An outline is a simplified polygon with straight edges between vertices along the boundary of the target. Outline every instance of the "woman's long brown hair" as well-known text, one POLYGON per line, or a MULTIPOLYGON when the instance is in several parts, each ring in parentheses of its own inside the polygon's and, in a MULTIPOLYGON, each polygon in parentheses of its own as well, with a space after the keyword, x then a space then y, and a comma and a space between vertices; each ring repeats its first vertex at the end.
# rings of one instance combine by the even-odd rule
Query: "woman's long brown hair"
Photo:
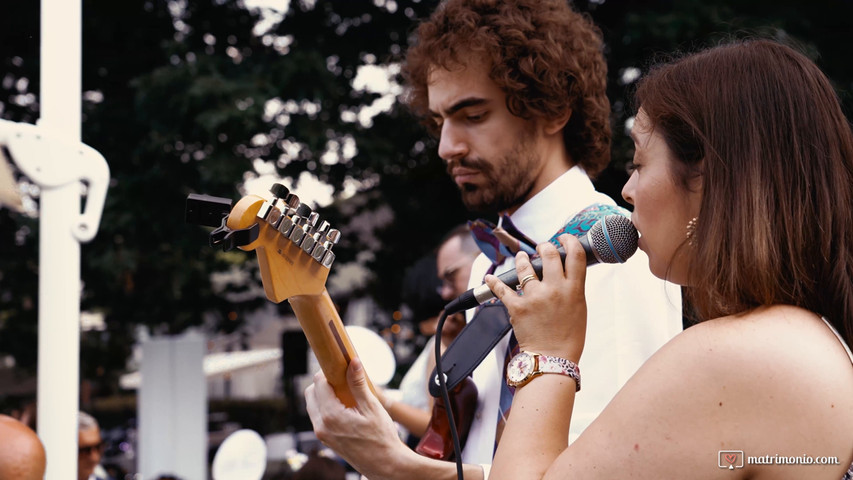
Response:
POLYGON ((684 189, 692 176, 701 176, 703 197, 695 233, 695 245, 683 245, 679 253, 690 253, 690 285, 685 295, 702 320, 736 313, 760 306, 775 304, 796 305, 825 316, 842 334, 849 345, 853 342, 853 134, 830 82, 813 62, 790 47, 766 40, 749 40, 719 46, 653 69, 638 85, 635 99, 681 163, 676 170, 684 189))

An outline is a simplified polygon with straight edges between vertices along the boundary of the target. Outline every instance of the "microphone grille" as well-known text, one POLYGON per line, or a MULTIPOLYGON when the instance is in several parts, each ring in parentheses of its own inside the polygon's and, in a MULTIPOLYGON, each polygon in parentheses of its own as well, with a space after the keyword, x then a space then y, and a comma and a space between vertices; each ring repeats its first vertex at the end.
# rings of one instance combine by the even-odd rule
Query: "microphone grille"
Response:
POLYGON ((591 246, 597 254, 602 263, 623 263, 636 252, 638 245, 638 233, 628 217, 614 214, 606 216, 592 227, 588 233, 591 246))

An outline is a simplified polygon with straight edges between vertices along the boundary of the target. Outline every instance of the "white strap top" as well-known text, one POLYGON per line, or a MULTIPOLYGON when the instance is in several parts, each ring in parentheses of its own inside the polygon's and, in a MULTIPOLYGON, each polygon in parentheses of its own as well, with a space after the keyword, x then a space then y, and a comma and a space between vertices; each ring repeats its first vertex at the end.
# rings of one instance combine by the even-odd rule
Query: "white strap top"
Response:
MULTIPOLYGON (((833 326, 825 317, 820 317, 838 339, 846 351, 852 363, 853 363, 853 352, 841 336, 840 334, 833 326)), ((853 465, 852 463, 846 474, 842 478, 841 480, 853 480, 853 465)))
POLYGON ((853 363, 853 352, 844 340, 840 334, 833 326, 825 317, 820 317, 824 322, 830 329, 840 342, 846 351, 852 363, 853 363))

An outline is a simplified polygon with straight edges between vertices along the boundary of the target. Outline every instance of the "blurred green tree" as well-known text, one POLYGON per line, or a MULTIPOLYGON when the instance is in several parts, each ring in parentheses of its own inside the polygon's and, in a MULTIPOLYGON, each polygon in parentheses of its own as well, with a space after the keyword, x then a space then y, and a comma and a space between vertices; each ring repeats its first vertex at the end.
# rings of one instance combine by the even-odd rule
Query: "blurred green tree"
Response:
MULTIPOLYGON (((333 296, 344 309, 350 296, 372 296, 384 310, 398 307, 404 268, 429 251, 448 228, 468 218, 429 138, 397 100, 400 79, 397 68, 417 20, 433 10, 436 0, 292 0, 286 13, 233 0, 166 1, 142 0, 83 0, 83 141, 99 150, 110 163, 112 181, 98 237, 83 247, 83 309, 104 314, 105 330, 84 333, 82 375, 112 386, 130 354, 138 326, 156 333, 177 333, 202 323, 210 331, 235 331, 246 314, 265 302, 251 255, 209 249, 204 228, 184 223, 184 198, 193 191, 236 199, 247 193, 242 184, 268 171, 276 174, 298 193, 307 177, 329 184, 335 200, 317 210, 343 233, 333 274, 333 296), (368 72, 381 81, 364 81, 368 72), (369 272, 361 281, 352 272, 369 272)), ((633 82, 656 55, 699 47, 729 36, 751 32, 799 41, 835 82, 848 113, 853 111, 853 67, 845 55, 853 33, 853 3, 830 0, 799 1, 739 0, 578 0, 575 4, 601 26, 607 46, 614 131, 613 164, 598 181, 600 188, 618 198, 632 148, 623 128, 633 111, 629 99, 633 82)), ((22 367, 33 368, 36 361, 38 221, 4 209, 0 211, 0 353, 12 355, 22 367)), ((33 123, 38 117, 39 2, 4 2, 0 9, 4 39, 0 46, 3 69, 0 85, 0 115, 6 119, 33 123)))

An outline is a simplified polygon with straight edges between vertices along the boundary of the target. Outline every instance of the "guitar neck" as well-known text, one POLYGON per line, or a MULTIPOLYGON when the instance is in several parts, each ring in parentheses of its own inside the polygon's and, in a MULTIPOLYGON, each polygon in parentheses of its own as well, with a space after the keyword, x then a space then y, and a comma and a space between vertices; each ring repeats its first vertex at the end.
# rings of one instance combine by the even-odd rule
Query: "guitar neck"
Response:
MULTIPOLYGON (((346 378, 346 370, 351 360, 357 356, 352 344, 328 292, 324 290, 321 295, 302 295, 290 297, 289 302, 326 377, 333 388, 337 396, 346 407, 354 407, 356 403, 349 389, 346 378)), ((376 394, 375 389, 368 377, 368 384, 372 392, 376 394)))

